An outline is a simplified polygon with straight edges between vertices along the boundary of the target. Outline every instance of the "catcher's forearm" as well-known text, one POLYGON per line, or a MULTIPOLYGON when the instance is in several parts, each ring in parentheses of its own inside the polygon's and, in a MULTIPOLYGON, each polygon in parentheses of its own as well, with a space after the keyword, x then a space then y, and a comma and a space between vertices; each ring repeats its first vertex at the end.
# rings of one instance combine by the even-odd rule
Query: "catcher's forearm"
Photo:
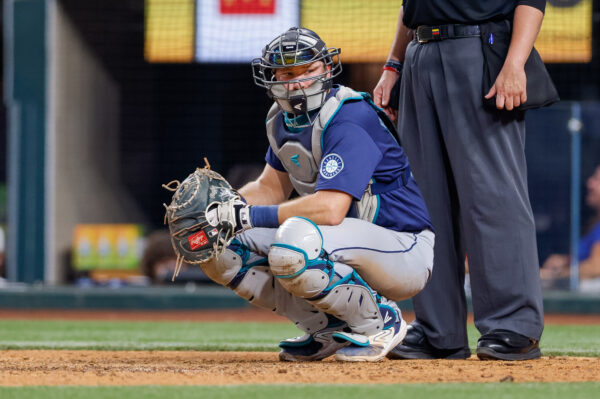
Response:
POLYGON ((276 170, 267 164, 261 174, 256 180, 249 183, 242 187, 239 192, 245 199, 248 204, 253 205, 268 205, 279 204, 288 199, 293 189, 291 182, 287 173, 276 170))
POLYGON ((273 188, 263 184, 259 181, 252 181, 242 187, 239 191, 240 195, 242 195, 246 202, 250 205, 272 205, 281 203, 287 199, 282 191, 273 188))
POLYGON ((310 195, 297 198, 279 205, 263 206, 250 206, 250 221, 251 227, 267 227, 272 228, 277 227, 290 217, 299 216, 307 218, 316 224, 321 225, 336 225, 342 222, 347 214, 352 201, 352 197, 345 193, 337 191, 327 190, 322 190, 310 195))
POLYGON ((291 200, 279 205, 278 216, 279 223, 282 223, 289 218, 295 216, 300 216, 308 218, 316 224, 321 225, 336 225, 342 222, 344 218, 347 214, 352 201, 352 197, 344 192, 329 190, 322 190, 313 194, 291 200))

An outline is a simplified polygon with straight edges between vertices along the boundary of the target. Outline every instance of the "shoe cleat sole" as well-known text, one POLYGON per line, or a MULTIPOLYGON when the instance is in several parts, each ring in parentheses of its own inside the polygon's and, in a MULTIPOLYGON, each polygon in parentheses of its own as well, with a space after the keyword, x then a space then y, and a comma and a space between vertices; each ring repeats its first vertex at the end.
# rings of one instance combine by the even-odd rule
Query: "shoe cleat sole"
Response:
POLYGON ((370 341, 373 341, 369 346, 350 346, 339 350, 334 354, 335 360, 347 362, 375 362, 385 358, 389 351, 402 342, 406 334, 408 325, 402 318, 401 321, 398 333, 387 342, 385 342, 391 329, 389 329, 373 336, 370 341), (377 341, 383 341, 382 345, 377 341))
POLYGON ((484 347, 482 348, 477 348, 477 357, 481 360, 505 360, 510 361, 531 360, 540 358, 542 354, 540 348, 535 348, 529 352, 523 353, 503 353, 495 351, 493 349, 484 347))

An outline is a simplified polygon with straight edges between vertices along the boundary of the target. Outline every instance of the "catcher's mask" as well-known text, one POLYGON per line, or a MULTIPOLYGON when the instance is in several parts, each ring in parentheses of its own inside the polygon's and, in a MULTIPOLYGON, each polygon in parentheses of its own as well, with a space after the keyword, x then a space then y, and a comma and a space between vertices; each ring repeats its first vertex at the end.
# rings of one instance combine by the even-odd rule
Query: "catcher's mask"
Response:
POLYGON ((288 119, 292 122, 292 126, 298 128, 310 126, 316 119, 313 111, 319 109, 325 101, 328 92, 332 85, 333 78, 341 73, 342 69, 339 55, 341 50, 337 48, 328 48, 318 35, 309 29, 293 27, 270 42, 263 50, 262 57, 252 60, 253 75, 255 83, 260 87, 266 87, 268 96, 278 103, 282 110, 288 114, 288 119), (275 77, 275 70, 302 65, 307 65, 321 60, 325 67, 322 73, 310 77, 281 81, 277 81, 275 77), (296 85, 307 81, 313 81, 308 87, 302 88, 302 84, 296 85), (301 88, 293 90, 287 89, 294 86, 301 88))

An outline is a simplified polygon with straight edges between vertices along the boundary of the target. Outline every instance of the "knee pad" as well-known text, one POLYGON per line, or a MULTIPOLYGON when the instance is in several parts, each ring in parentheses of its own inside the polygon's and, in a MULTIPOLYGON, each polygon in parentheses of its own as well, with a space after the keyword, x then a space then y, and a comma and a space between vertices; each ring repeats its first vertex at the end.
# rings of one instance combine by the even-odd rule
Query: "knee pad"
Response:
POLYGON ((308 219, 300 217, 293 217, 286 220, 278 229, 275 238, 268 255, 268 259, 271 271, 285 289, 299 297, 309 299, 319 295, 329 284, 333 275, 333 263, 322 257, 323 251, 323 239, 320 231, 316 225, 308 219))

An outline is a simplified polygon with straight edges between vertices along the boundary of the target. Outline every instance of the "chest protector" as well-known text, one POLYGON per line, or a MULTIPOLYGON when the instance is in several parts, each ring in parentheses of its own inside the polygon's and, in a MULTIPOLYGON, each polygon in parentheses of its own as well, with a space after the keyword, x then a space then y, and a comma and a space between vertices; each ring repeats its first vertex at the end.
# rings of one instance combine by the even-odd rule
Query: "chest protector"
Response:
MULTIPOLYGON (((322 149, 321 138, 328 126, 340 107, 347 101, 360 101, 365 100, 375 109, 387 128, 398 139, 394 126, 384 113, 371 102, 368 94, 357 92, 341 85, 335 96, 330 97, 323 105, 313 125, 310 139, 311 150, 307 149, 300 141, 289 140, 279 147, 276 138, 276 123, 281 123, 280 107, 274 102, 267 116, 266 130, 271 149, 284 166, 296 191, 302 196, 314 193, 317 182, 322 155, 322 149)), ((372 178, 360 200, 354 202, 354 210, 357 218, 374 223, 379 207, 379 196, 372 192, 373 179, 372 178)))

